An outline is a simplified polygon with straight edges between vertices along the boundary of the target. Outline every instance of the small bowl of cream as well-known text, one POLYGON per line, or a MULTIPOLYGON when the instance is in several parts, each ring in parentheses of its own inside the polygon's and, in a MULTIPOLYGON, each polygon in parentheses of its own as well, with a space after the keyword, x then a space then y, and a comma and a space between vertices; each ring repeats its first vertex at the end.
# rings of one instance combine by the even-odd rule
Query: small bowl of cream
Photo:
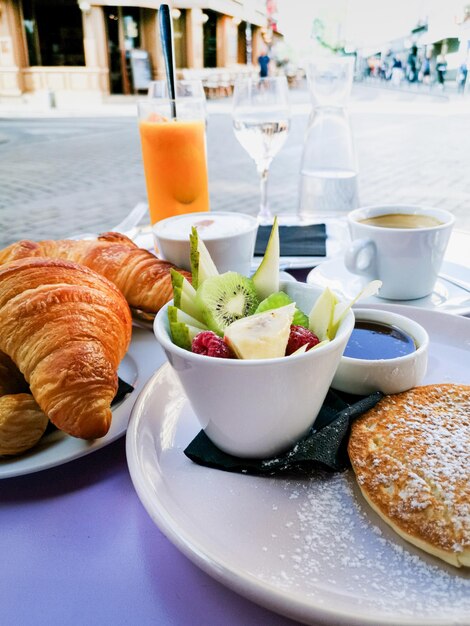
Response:
POLYGON ((234 271, 246 276, 250 276, 258 227, 258 221, 252 216, 236 212, 216 212, 210 211, 189 213, 170 217, 157 222, 152 226, 156 250, 159 256, 181 268, 190 270, 190 250, 189 237, 192 227, 196 228, 199 236, 204 242, 219 272, 234 271))
POLYGON ((360 308, 354 310, 356 322, 331 385, 335 389, 352 394, 365 395, 378 391, 389 394, 405 391, 420 384, 426 372, 428 355, 429 337, 425 329, 415 321, 405 316, 384 310, 360 308))

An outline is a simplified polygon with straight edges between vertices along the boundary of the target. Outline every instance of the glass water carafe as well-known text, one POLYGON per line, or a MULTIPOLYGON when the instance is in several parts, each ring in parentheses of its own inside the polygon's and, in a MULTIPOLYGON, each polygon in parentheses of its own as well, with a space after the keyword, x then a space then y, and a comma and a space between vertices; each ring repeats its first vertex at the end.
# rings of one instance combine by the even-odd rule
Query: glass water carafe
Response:
POLYGON ((322 221, 329 218, 342 216, 358 206, 358 171, 353 139, 346 106, 352 86, 353 72, 353 59, 349 57, 335 57, 314 61, 309 64, 307 76, 312 102, 312 109, 303 149, 300 178, 299 215, 303 221, 322 221))

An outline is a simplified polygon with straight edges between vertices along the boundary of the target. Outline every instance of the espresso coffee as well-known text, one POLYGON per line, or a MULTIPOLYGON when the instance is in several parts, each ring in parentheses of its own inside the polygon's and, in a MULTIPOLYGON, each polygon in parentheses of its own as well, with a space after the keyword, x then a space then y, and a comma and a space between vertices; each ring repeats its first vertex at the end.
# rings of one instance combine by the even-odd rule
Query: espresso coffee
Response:
POLYGON ((406 229, 425 228, 435 227, 440 225, 443 223, 432 216, 421 214, 392 213, 394 214, 385 214, 358 220, 359 223, 386 228, 402 228, 406 229))

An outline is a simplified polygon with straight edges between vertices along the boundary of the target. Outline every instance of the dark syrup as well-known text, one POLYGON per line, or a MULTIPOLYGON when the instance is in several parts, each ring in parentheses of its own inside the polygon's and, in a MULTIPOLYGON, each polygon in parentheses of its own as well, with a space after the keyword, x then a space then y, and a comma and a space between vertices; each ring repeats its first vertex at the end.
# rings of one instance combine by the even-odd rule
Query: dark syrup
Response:
POLYGON ((372 321, 356 320, 354 328, 343 355, 352 358, 371 360, 388 359, 396 358, 413 352, 417 349, 414 339, 402 330, 394 326, 372 321))

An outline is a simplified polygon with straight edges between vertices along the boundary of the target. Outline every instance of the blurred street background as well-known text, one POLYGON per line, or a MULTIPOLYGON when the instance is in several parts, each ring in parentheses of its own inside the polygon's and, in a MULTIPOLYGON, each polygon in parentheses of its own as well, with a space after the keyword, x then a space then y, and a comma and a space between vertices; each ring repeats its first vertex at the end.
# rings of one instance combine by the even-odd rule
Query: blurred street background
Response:
MULTIPOLYGON (((0 245, 4 246, 21 238, 54 238, 82 232, 98 232, 108 230, 126 216, 135 204, 146 199, 135 106, 134 102, 104 106, 87 117, 49 116, 38 118, 18 117, 0 118, 0 150, 3 158, 0 173, 0 245)), ((350 106, 351 122, 358 152, 360 204, 393 203, 412 203, 447 208, 455 214, 458 228, 470 230, 470 178, 468 174, 470 159, 470 102, 452 98, 390 90, 361 84, 355 86, 350 106)), ((208 155, 211 203, 212 210, 240 210, 256 215, 259 201, 258 179, 253 161, 238 143, 233 134, 229 99, 208 102, 208 155)), ((297 211, 300 161, 310 108, 307 90, 301 87, 290 91, 293 112, 291 129, 287 142, 271 165, 269 192, 273 211, 280 214, 297 211)))
MULTIPOLYGON (((282 215, 297 212, 301 157, 311 106, 305 75, 309 59, 324 53, 353 56, 355 63, 355 81, 348 108, 358 157, 360 204, 409 203, 447 208, 457 216, 456 228, 470 230, 470 92, 466 81, 470 36, 470 4, 463 0, 398 2, 331 0, 249 0, 228 2, 171 2, 179 76, 203 79, 208 101, 207 140, 211 203, 212 210, 240 210, 256 215, 259 201, 258 179, 253 161, 234 138, 231 117, 231 95, 235 78, 241 74, 258 75, 258 55, 268 54, 270 73, 288 76, 293 118, 288 140, 271 165, 269 185, 272 212, 282 215)), ((56 238, 74 234, 109 230, 146 198, 137 122, 136 100, 145 93, 149 80, 162 77, 163 68, 157 33, 158 2, 116 2, 64 0, 3 0, 0 21, 0 247, 22 238, 56 238)))

